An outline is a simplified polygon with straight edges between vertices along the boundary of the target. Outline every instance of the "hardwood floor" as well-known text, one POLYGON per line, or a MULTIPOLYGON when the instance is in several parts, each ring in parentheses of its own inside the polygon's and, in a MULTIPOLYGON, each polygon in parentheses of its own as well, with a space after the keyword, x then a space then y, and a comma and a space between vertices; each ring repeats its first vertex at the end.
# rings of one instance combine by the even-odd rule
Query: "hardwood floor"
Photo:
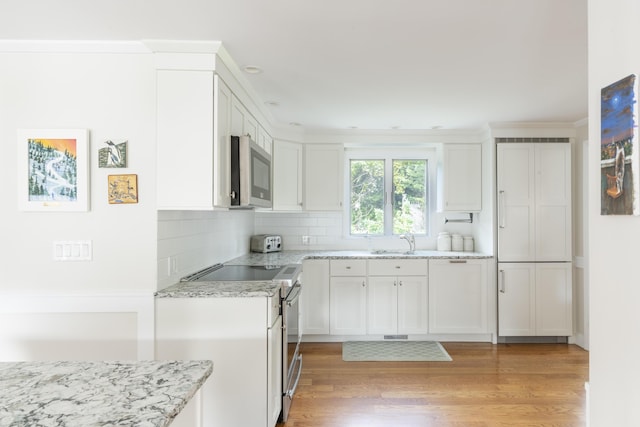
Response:
POLYGON ((452 358, 453 362, 343 362, 341 356, 341 343, 302 343, 303 370, 288 421, 279 427, 372 427, 382 426, 405 427, 460 427, 527 426, 577 427, 586 425, 586 406, 584 385, 588 378, 588 352, 574 345, 558 344, 528 344, 442 343, 452 358))

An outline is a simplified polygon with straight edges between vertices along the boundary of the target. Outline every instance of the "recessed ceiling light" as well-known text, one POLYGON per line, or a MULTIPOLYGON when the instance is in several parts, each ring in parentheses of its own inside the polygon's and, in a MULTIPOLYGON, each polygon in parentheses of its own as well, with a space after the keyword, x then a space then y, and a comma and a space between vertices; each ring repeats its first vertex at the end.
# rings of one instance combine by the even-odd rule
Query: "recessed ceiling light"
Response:
POLYGON ((400 128, 400 126, 396 125, 392 126, 391 125, 391 129, 396 130, 400 128))
POLYGON ((358 129, 358 126, 349 126, 349 129, 358 129))
POLYGON ((298 127, 302 125, 298 122, 290 122, 289 125, 291 126, 298 127))
POLYGON ((434 126, 432 126, 431 129, 433 130, 437 130, 442 128, 442 126, 438 125, 434 126))
POLYGON ((248 65, 249 66, 245 66, 243 69, 246 73, 253 74, 258 74, 263 72, 263 71, 260 67, 256 66, 248 65))
POLYGON ((264 102, 264 104, 270 106, 275 107, 279 106, 279 103, 276 101, 268 101, 264 102))

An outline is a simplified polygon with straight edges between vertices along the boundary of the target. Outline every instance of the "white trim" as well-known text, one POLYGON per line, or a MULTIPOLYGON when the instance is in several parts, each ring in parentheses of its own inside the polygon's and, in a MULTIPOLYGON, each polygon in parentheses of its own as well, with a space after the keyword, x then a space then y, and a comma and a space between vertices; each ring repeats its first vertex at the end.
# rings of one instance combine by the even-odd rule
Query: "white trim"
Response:
POLYGON ((155 322, 155 299, 152 293, 146 294, 93 294, 89 295, 75 294, 26 295, 4 294, 0 295, 0 313, 137 313, 137 355, 139 360, 154 360, 155 322))

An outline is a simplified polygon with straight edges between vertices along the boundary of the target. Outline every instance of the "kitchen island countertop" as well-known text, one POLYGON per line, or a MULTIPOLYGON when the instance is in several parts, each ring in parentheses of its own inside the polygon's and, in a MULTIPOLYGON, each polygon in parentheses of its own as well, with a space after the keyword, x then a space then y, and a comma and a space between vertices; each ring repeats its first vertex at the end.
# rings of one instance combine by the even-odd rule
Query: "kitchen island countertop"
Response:
POLYGON ((209 377, 213 369, 213 362, 208 360, 192 361, 128 361, 96 362, 64 361, 23 362, 0 362, 0 427, 34 426, 57 426, 76 427, 99 426, 138 426, 161 427, 168 426, 209 377))

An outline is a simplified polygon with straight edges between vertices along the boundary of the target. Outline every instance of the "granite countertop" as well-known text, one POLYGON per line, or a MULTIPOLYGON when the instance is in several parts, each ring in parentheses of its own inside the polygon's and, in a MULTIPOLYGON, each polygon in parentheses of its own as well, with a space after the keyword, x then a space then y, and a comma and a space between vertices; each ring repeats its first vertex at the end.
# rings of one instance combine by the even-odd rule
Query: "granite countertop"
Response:
POLYGON ((42 426, 58 427, 123 426, 149 427, 168 426, 209 377, 213 368, 212 360, 176 361, 86 362, 62 361, 30 362, 0 362, 0 427, 42 426))
POLYGON ((233 259, 224 263, 227 265, 276 265, 297 264, 301 263, 304 259, 483 259, 492 258, 491 255, 475 252, 452 252, 429 250, 417 250, 410 254, 403 251, 377 251, 355 250, 324 250, 306 251, 299 250, 295 251, 287 251, 268 253, 251 253, 233 259))
MULTIPOLYGON (((226 265, 277 265, 300 264, 306 259, 485 259, 493 256, 475 252, 448 252, 428 250, 418 250, 411 254, 400 251, 389 251, 373 252, 361 250, 340 250, 336 251, 320 250, 308 251, 298 250, 267 253, 250 253, 233 259, 224 263, 226 265)), ((243 282, 231 281, 229 282, 179 282, 155 293, 157 298, 181 298, 204 297, 218 298, 223 297, 271 297, 280 291, 280 284, 269 281, 243 282)))

